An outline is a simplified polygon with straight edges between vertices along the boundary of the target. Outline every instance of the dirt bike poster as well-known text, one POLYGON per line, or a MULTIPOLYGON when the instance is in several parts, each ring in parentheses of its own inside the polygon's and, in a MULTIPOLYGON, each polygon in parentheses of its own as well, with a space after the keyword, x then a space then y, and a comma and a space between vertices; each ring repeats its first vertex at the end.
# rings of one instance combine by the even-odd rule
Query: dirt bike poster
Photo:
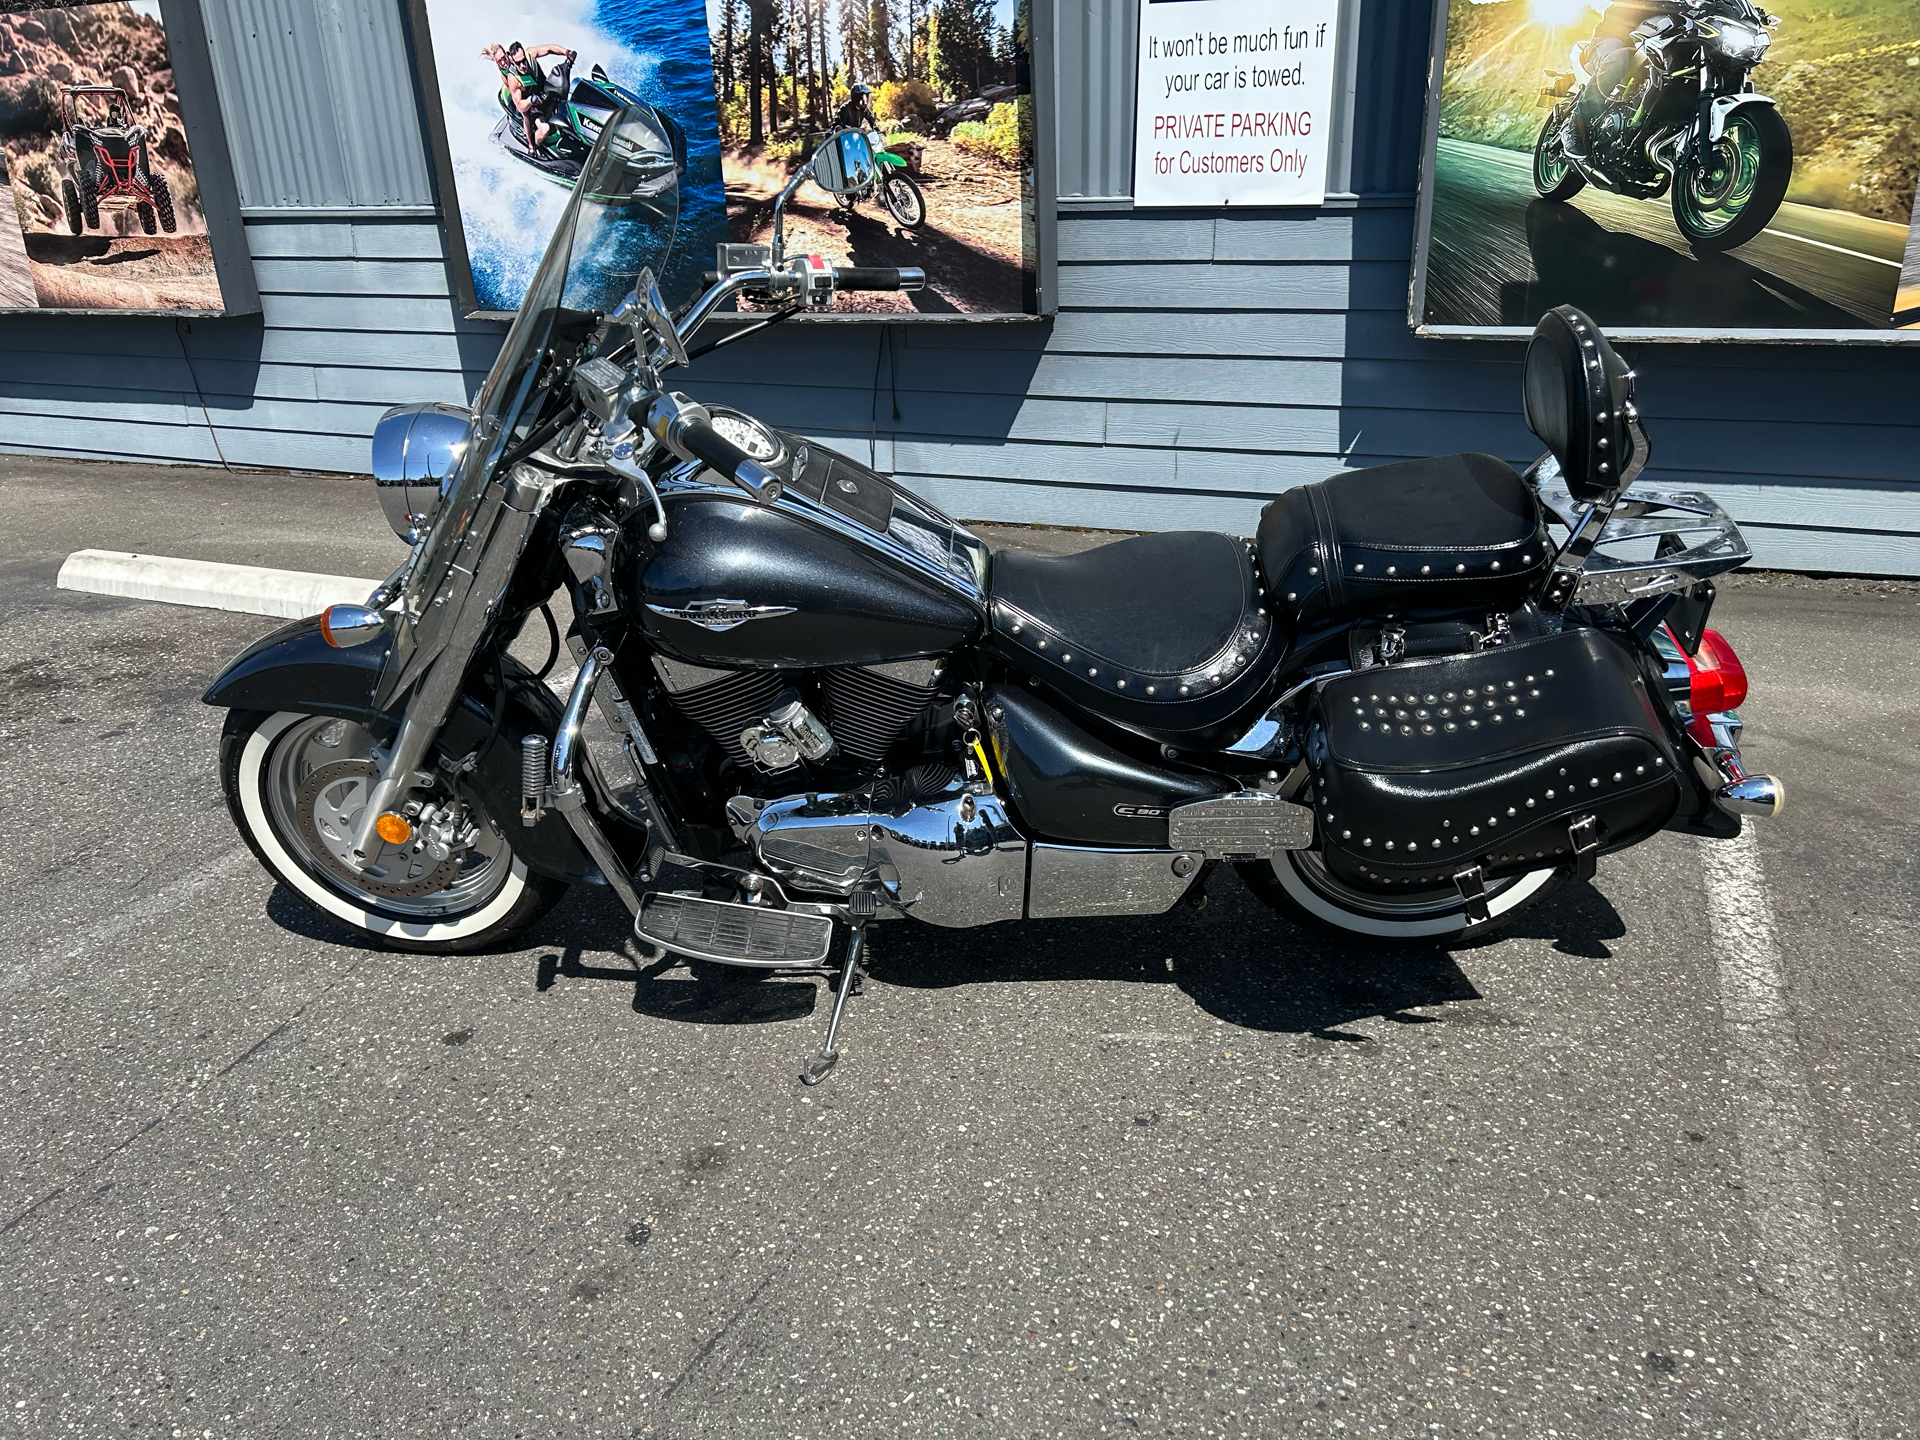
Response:
MULTIPOLYGON (((218 264, 202 186, 204 166, 188 141, 186 110, 198 105, 196 120, 217 119, 218 109, 209 92, 184 103, 175 65, 176 40, 157 0, 118 0, 114 3, 54 5, 0 13, 0 156, 13 205, 0 208, 0 310, 139 312, 215 315, 259 308, 250 277, 218 264)), ((223 171, 215 222, 225 253, 246 256, 222 138, 215 166, 223 171)), ((167 11, 193 33, 178 46, 185 66, 207 51, 197 15, 183 17, 167 11)))
POLYGON ((834 307, 871 313, 948 317, 1037 314, 1038 252, 1047 218, 1036 210, 1038 145, 1033 81, 1034 0, 707 0, 726 187, 729 239, 740 244, 770 242, 775 200, 799 166, 811 174, 789 198, 783 230, 789 253, 819 253, 834 265, 920 267, 927 273, 927 288, 912 293, 845 295, 834 307), (831 192, 818 182, 842 176, 857 182, 831 192), (814 163, 828 146, 840 150, 839 163, 814 163))
POLYGON ((1574 303, 1617 338, 1817 339, 1882 342, 1919 336, 1920 283, 1903 283, 1920 162, 1920 9, 1906 0, 1864 0, 1842 8, 1801 0, 1439 0, 1410 322, 1421 334, 1520 336, 1552 305, 1574 303))
POLYGON ((1030 0, 874 0, 853 8, 834 0, 410 0, 410 17, 458 296, 473 318, 504 318, 520 304, 597 132, 595 118, 626 102, 648 104, 669 121, 684 143, 678 237, 662 290, 672 305, 691 299, 721 242, 769 243, 775 201, 797 170, 808 172, 784 208, 786 253, 818 253, 835 265, 919 266, 930 276, 925 291, 863 296, 835 309, 950 317, 1034 314, 1037 288, 1030 0))

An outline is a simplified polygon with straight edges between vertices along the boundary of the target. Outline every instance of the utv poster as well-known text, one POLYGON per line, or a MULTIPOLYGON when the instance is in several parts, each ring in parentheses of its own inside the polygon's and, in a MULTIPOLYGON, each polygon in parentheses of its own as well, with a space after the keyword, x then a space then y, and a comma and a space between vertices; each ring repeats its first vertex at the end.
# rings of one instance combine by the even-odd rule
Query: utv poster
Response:
POLYGON ((1557 0, 1444 0, 1421 205, 1420 258, 1409 318, 1430 333, 1521 333, 1551 306, 1572 302, 1617 336, 1780 335, 1863 340, 1902 324, 1899 286, 1920 170, 1920 8, 1901 0, 1865 0, 1839 9, 1809 0, 1706 0, 1698 4, 1557 0))
POLYGON ((929 287, 919 293, 840 296, 833 310, 956 315, 1030 313, 1034 308, 1033 129, 1027 20, 1023 0, 940 0, 850 5, 831 0, 414 0, 415 44, 429 52, 443 146, 443 190, 452 190, 478 314, 504 314, 519 307, 593 140, 593 109, 638 100, 667 115, 686 138, 678 236, 661 288, 674 306, 692 298, 721 241, 768 243, 775 200, 797 169, 809 170, 785 208, 784 237, 788 254, 819 253, 836 265, 919 266, 928 272, 929 287), (820 147, 843 144, 850 129, 873 156, 874 183, 855 193, 825 191, 810 177, 820 147))
POLYGON ((222 312, 224 303, 183 121, 167 33, 157 0, 44 7, 0 15, 0 151, 13 206, 0 212, 0 309, 222 312))

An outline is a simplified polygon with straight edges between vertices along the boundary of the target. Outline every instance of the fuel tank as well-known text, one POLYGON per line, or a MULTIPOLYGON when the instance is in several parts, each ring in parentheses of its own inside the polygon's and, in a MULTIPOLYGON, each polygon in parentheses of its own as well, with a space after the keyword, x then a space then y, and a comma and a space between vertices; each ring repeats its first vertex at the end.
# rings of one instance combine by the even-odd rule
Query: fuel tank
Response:
POLYGON ((682 661, 722 668, 820 668, 870 664, 942 653, 975 639, 984 629, 983 546, 965 531, 863 465, 777 431, 781 453, 768 467, 781 474, 787 490, 773 505, 759 503, 707 472, 687 467, 662 487, 669 534, 658 545, 648 538, 646 511, 626 530, 622 604, 660 651, 682 661))

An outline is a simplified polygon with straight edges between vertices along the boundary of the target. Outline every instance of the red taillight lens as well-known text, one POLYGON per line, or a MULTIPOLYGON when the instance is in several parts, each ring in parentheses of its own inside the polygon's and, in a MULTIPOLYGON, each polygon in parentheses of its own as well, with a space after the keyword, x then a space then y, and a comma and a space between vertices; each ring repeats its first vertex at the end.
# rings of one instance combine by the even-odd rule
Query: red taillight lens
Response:
POLYGON ((1735 710, 1746 700, 1749 686, 1745 670, 1730 644, 1716 631, 1709 629, 1704 632, 1696 655, 1688 658, 1690 677, 1690 706, 1695 717, 1735 710))

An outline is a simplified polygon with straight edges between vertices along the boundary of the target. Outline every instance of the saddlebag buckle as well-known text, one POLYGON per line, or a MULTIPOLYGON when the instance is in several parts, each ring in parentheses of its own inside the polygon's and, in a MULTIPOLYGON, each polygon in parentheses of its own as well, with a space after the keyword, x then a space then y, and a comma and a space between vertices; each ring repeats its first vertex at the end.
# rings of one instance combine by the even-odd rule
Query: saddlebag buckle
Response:
POLYGON ((1576 878, 1589 882, 1597 872, 1597 858, 1601 843, 1600 825, 1596 817, 1589 814, 1578 818, 1569 824, 1567 833, 1570 847, 1574 856, 1576 878))
POLYGON ((1483 869, 1478 864, 1454 874, 1453 880, 1464 902, 1465 914, 1472 923, 1484 923, 1490 919, 1483 869))

